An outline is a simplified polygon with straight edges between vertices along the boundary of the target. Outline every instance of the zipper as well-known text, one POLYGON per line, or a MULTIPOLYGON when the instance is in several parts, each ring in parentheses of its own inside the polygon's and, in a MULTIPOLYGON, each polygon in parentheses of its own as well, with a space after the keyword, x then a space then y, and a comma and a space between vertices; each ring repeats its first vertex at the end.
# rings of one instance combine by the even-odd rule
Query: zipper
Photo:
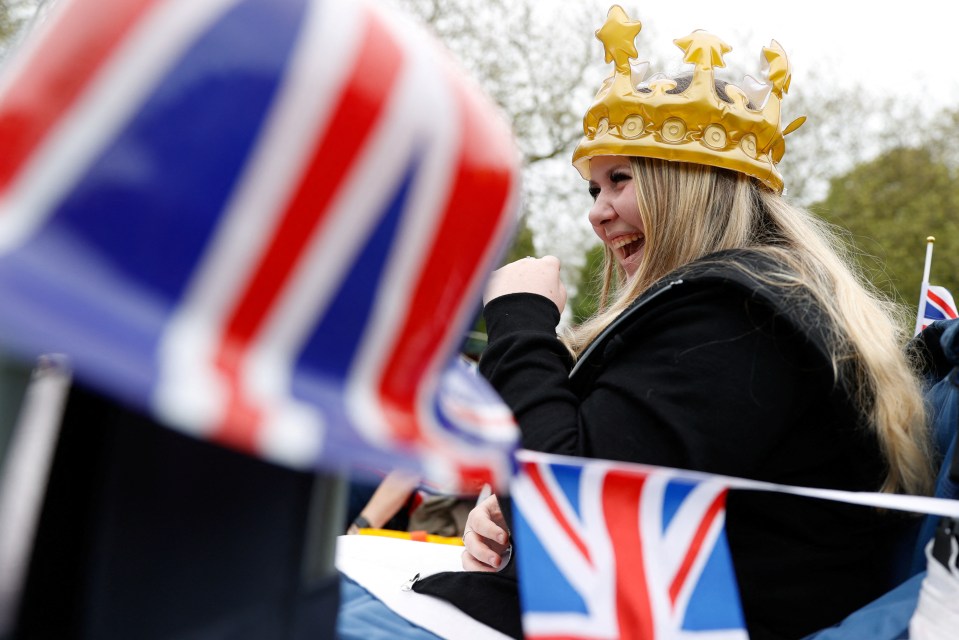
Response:
POLYGON ((413 586, 420 578, 421 573, 416 573, 413 577, 403 583, 400 587, 402 591, 411 591, 413 586))
POLYGON ((675 286, 682 284, 684 282, 681 278, 676 280, 671 281, 654 292, 647 297, 641 299, 628 308, 607 326, 599 336, 588 346, 569 373, 569 378, 572 379, 586 359, 607 340, 617 327, 629 317, 642 308, 675 286))

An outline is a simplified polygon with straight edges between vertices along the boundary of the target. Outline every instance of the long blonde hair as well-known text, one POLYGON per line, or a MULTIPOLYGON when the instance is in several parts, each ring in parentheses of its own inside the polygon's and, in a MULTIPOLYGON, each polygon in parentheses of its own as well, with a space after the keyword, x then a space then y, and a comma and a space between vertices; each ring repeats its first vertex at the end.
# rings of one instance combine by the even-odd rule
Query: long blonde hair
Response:
POLYGON ((881 490, 889 492, 929 493, 932 481, 928 435, 920 383, 902 349, 908 335, 905 309, 881 295, 853 266, 848 250, 838 234, 822 220, 791 204, 744 174, 700 165, 631 157, 634 185, 646 236, 644 255, 635 276, 629 280, 607 251, 598 312, 580 326, 567 331, 564 341, 577 358, 600 332, 656 281, 678 268, 721 250, 747 248, 771 257, 782 269, 775 273, 751 274, 776 287, 788 298, 787 303, 808 304, 810 295, 827 315, 824 330, 836 380, 845 385, 859 409, 875 431, 889 469, 881 490))

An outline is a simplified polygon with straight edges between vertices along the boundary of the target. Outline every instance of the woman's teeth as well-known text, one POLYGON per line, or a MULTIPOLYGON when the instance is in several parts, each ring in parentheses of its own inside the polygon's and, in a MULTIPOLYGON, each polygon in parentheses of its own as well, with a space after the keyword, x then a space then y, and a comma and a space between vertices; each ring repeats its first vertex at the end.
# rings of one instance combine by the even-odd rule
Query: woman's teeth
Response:
POLYGON ((624 258, 627 258, 640 248, 644 239, 642 234, 635 233, 619 236, 610 243, 610 247, 614 250, 620 250, 624 258))

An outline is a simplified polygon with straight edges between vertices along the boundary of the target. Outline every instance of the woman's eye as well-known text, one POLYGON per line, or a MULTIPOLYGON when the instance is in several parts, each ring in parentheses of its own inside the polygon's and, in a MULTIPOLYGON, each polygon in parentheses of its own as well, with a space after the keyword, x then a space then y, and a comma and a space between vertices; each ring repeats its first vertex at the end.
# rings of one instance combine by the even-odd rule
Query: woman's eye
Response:
POLYGON ((597 186, 590 186, 588 190, 589 194, 592 198, 593 200, 597 200, 596 199, 600 193, 600 188, 597 186))
POLYGON ((610 180, 614 183, 619 183, 630 180, 632 179, 632 175, 628 173, 624 172, 615 172, 610 176, 610 180))

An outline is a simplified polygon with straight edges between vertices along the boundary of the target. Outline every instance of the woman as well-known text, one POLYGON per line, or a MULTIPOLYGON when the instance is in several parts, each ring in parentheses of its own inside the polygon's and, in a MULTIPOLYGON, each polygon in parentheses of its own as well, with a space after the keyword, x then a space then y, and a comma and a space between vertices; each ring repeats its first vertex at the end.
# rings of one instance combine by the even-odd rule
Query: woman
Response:
MULTIPOLYGON (((799 125, 779 129, 778 104, 789 83, 788 64, 775 41, 768 50, 770 90, 763 103, 713 78, 712 64, 690 58, 708 34, 676 41, 697 67, 691 77, 637 83, 627 60, 638 26, 615 6, 599 35, 616 67, 585 118, 586 136, 573 156, 594 200, 588 219, 606 249, 606 272, 598 314, 557 341, 556 330, 566 298, 556 258, 525 259, 503 267, 492 276, 483 302, 490 342, 479 367, 515 413, 526 449, 677 467, 794 485, 868 491, 927 492, 931 483, 920 386, 901 349, 906 323, 898 308, 875 294, 853 270, 827 226, 781 197, 782 181, 775 166, 784 151, 783 136, 799 125)), ((732 492, 728 498, 727 531, 750 637, 799 637, 835 622, 892 586, 889 562, 905 523, 901 517, 868 509, 775 494, 732 492)), ((463 562, 466 569, 492 571, 502 567, 509 529, 493 496, 469 515, 463 562)))

